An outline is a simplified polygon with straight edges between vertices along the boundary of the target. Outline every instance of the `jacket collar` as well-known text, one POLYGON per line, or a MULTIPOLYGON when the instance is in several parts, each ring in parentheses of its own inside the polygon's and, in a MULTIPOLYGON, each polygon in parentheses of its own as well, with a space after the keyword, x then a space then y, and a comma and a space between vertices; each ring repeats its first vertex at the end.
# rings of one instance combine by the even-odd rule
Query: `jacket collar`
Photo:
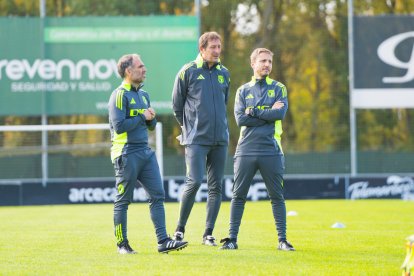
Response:
MULTIPOLYGON (((198 56, 197 56, 195 61, 197 65, 197 68, 201 68, 203 67, 208 69, 209 68, 207 62, 203 60, 203 59, 200 53, 199 52, 198 56)), ((219 57, 218 63, 217 63, 212 66, 217 68, 215 69, 221 70, 221 61, 219 57)))
POLYGON ((124 81, 123 81, 121 86, 128 91, 133 91, 137 92, 144 86, 143 83, 139 84, 139 86, 137 87, 135 87, 131 84, 124 81))
POLYGON ((251 87, 255 85, 257 83, 263 83, 265 81, 267 85, 271 85, 274 80, 272 79, 268 76, 267 75, 265 79, 256 79, 253 75, 250 82, 249 81, 249 86, 251 87))

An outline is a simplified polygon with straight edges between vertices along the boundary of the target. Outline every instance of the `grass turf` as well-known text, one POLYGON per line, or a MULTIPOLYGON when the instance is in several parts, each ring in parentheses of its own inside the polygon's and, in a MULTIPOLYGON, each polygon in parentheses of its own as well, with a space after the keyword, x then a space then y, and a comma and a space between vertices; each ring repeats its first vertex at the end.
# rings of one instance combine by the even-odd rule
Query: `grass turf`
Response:
MULTIPOLYGON (((278 244, 269 201, 247 202, 238 240, 239 250, 224 251, 201 245, 201 237, 204 231, 205 203, 196 203, 187 225, 185 239, 189 241, 189 246, 182 251, 165 254, 159 254, 156 249, 155 234, 150 220, 148 204, 131 204, 129 209, 128 236, 131 246, 139 253, 135 255, 117 255, 112 220, 112 204, 90 205, 38 206, 16 207, 0 207, 0 275, 86 275, 130 274, 141 275, 215 274, 226 275, 396 275, 401 273, 400 267, 405 257, 405 238, 414 233, 414 203, 398 200, 364 200, 356 201, 334 200, 313 200, 297 201, 289 200, 287 204, 287 211, 294 210, 298 215, 288 217, 288 239, 296 248, 296 252, 283 252, 276 250, 278 244), (343 222, 347 228, 333 230, 330 226, 336 222, 343 222)), ((217 239, 226 237, 228 232, 229 210, 230 204, 226 201, 222 206, 214 233, 217 239)), ((166 203, 167 228, 171 235, 174 230, 179 208, 178 203, 166 203)))

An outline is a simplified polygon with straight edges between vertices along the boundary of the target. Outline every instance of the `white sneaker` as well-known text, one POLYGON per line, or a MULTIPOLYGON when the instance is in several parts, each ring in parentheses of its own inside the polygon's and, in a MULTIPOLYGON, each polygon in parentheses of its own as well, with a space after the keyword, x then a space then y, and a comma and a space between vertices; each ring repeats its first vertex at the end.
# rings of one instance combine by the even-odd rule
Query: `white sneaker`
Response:
POLYGON ((118 246, 118 253, 121 254, 137 254, 137 252, 131 248, 131 247, 128 242, 129 241, 125 241, 119 245, 118 246))
POLYGON ((183 241, 184 237, 184 233, 179 231, 176 231, 173 236, 173 239, 176 241, 183 241))
POLYGON ((280 241, 278 246, 278 250, 287 251, 295 251, 294 247, 287 241, 286 240, 284 241, 280 241))
POLYGON ((211 235, 206 235, 208 236, 203 237, 203 241, 202 244, 209 246, 217 246, 217 244, 215 242, 216 239, 211 235))

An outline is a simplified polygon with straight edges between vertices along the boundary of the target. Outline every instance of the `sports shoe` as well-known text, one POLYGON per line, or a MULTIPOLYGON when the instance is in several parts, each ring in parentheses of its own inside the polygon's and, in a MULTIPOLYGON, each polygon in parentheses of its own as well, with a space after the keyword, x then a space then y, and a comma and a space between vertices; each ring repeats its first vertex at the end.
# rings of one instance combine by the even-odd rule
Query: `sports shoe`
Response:
POLYGON ((285 239, 284 241, 280 241, 278 246, 278 250, 289 251, 295 251, 294 247, 287 241, 285 239))
POLYGON ((132 249, 129 244, 128 241, 123 241, 122 243, 118 245, 118 253, 121 254, 137 254, 137 252, 132 249))
POLYGON ((203 237, 203 241, 202 244, 209 246, 217 246, 217 244, 215 242, 216 239, 211 235, 206 235, 208 236, 203 237))
POLYGON ((174 240, 177 241, 183 241, 184 237, 184 233, 179 231, 176 231, 173 236, 174 240))
POLYGON ((220 248, 220 249, 225 250, 234 250, 238 249, 238 246, 236 241, 230 238, 225 238, 220 240, 220 243, 224 243, 220 248))
POLYGON ((173 240, 172 239, 168 237, 162 244, 158 244, 158 252, 161 253, 167 253, 171 251, 177 250, 177 251, 182 249, 186 247, 188 244, 189 243, 185 241, 181 241, 173 240))

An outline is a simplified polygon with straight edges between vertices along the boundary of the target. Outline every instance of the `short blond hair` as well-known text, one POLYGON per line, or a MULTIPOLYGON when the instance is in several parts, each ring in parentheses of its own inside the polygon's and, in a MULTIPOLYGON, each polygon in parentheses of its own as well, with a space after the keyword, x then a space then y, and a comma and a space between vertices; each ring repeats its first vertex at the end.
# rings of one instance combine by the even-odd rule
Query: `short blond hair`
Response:
POLYGON ((254 63, 256 60, 259 54, 264 53, 270 54, 273 58, 273 52, 268 49, 264 48, 257 48, 252 51, 254 52, 252 52, 250 57, 251 63, 254 63))
POLYGON ((209 41, 214 40, 219 40, 221 43, 221 37, 217 32, 211 31, 213 32, 207 32, 200 36, 199 41, 199 48, 201 48, 206 49, 209 41))

